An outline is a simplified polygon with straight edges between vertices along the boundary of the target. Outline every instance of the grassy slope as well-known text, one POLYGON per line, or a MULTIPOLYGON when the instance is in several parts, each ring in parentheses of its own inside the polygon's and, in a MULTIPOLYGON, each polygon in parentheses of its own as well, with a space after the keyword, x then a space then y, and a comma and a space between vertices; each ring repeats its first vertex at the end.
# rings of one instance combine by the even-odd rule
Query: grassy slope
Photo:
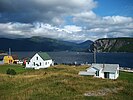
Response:
MULTIPOLYGON (((86 66, 82 67, 76 67, 59 65, 57 66, 52 68, 36 70, 29 70, 18 67, 22 70, 16 71, 19 73, 18 74, 14 76, 3 74, 4 71, 0 71, 0 96, 0 100, 46 100, 93 100, 97 99, 99 100, 104 99, 108 99, 113 100, 111 99, 123 100, 127 99, 128 100, 132 99, 133 95, 133 73, 127 73, 123 72, 119 73, 121 74, 118 80, 99 79, 88 76, 79 76, 78 73, 79 71, 84 70, 87 68, 86 66), (96 91, 102 89, 106 89, 118 89, 118 91, 112 92, 105 96, 93 97, 95 96, 87 97, 83 95, 89 91, 96 91)), ((0 70, 5 66, 0 66, 0 70)))

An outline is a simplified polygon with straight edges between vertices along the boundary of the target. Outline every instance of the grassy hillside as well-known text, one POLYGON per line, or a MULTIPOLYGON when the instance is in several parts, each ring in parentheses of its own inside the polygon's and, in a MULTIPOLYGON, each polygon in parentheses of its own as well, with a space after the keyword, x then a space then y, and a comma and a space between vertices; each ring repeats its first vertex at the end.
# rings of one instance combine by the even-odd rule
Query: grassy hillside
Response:
POLYGON ((5 71, 0 71, 0 100, 103 100, 101 99, 108 100, 123 100, 128 99, 126 100, 131 100, 133 96, 133 73, 120 72, 120 76, 118 80, 116 80, 100 79, 88 76, 79 76, 78 73, 79 71, 84 70, 88 67, 87 66, 77 67, 60 65, 46 69, 34 70, 30 70, 24 69, 20 66, 18 66, 20 70, 17 70, 17 66, 11 66, 4 65, 6 66, 0 66, 0 70, 4 70, 3 67, 11 67, 11 68, 15 67, 16 71, 18 74, 14 76, 12 76, 4 74, 5 71), (84 95, 89 95, 87 94, 91 94, 91 96, 86 96, 84 95))

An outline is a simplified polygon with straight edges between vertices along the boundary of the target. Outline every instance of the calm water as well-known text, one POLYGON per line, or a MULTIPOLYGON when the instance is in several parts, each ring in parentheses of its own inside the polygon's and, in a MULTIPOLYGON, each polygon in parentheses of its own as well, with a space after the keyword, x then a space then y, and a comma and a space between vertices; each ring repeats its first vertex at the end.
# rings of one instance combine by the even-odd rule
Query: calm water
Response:
MULTIPOLYGON (((76 63, 81 64, 85 63, 83 64, 89 63, 87 64, 93 63, 93 55, 92 53, 76 52, 47 52, 55 62, 56 63, 60 64, 61 63, 71 63, 78 62, 76 63)), ((133 68, 133 53, 97 53, 97 63, 109 63, 113 64, 117 63, 120 64, 121 67, 128 67, 133 68)), ((34 52, 13 52, 13 54, 17 54, 21 59, 26 57, 30 57, 34 54, 36 53, 34 52)))

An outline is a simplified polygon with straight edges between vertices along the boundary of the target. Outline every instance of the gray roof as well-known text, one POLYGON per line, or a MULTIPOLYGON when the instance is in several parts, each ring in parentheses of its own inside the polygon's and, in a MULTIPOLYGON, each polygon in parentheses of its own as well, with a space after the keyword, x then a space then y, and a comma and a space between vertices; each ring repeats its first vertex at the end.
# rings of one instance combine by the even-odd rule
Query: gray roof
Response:
POLYGON ((101 70, 103 68, 103 64, 93 64, 91 65, 94 69, 95 68, 99 70, 101 70))
MULTIPOLYGON (((101 70, 102 68, 102 72, 115 72, 119 66, 119 64, 92 64, 90 68, 92 68, 92 67, 98 70, 101 70)), ((89 68, 88 67, 88 69, 89 69, 89 68)))
POLYGON ((95 72, 91 72, 81 71, 77 74, 82 75, 95 75, 95 72))
POLYGON ((103 70, 101 71, 106 72, 115 72, 119 66, 119 64, 103 64, 103 70))

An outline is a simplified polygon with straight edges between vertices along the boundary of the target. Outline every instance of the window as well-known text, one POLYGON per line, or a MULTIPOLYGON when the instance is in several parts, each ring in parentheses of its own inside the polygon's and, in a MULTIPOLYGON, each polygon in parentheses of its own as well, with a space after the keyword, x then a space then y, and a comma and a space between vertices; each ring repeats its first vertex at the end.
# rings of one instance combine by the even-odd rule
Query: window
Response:
POLYGON ((41 63, 40 61, 40 65, 41 67, 41 63))
POLYGON ((47 65, 47 62, 45 62, 45 65, 47 65))
POLYGON ((35 67, 35 62, 33 63, 34 65, 35 67))
POLYGON ((36 60, 38 60, 38 57, 36 57, 36 60))

